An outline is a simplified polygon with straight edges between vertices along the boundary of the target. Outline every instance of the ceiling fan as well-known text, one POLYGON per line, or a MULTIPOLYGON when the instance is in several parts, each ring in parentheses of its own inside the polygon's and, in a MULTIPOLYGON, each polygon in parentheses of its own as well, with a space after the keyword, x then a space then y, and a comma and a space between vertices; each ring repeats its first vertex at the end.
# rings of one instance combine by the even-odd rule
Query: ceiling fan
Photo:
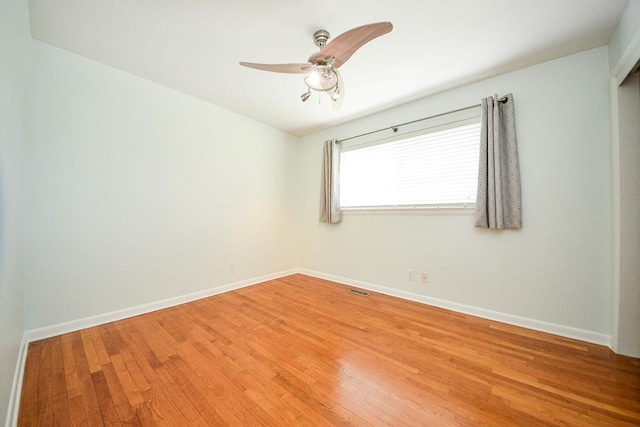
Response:
POLYGON ((390 22, 381 22, 360 26, 347 31, 334 38, 331 42, 327 43, 330 35, 326 30, 319 30, 314 33, 314 42, 321 50, 311 55, 306 63, 267 64, 240 62, 240 65, 260 70, 283 73, 305 74, 304 80, 308 90, 300 96, 303 102, 307 101, 311 95, 312 90, 326 93, 330 98, 335 109, 339 108, 344 97, 344 83, 338 69, 361 47, 372 40, 391 31, 393 27, 390 22))

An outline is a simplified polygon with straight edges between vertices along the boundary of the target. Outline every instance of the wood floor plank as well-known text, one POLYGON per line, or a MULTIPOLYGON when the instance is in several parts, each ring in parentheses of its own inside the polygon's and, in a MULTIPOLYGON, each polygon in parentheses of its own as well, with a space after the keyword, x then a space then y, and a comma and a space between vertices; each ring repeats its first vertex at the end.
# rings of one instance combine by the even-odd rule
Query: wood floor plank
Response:
POLYGON ((52 354, 53 348, 60 337, 51 339, 50 344, 42 347, 39 361, 40 367, 38 379, 38 386, 40 391, 37 396, 37 415, 38 425, 54 425, 53 410, 53 402, 54 398, 53 387, 53 382, 54 370, 52 362, 52 354))
POLYGON ((199 395, 197 399, 201 397, 204 403, 208 408, 200 409, 200 413, 204 416, 210 415, 206 418, 213 423, 220 423, 220 425, 242 425, 242 419, 236 416, 230 406, 234 403, 228 401, 211 385, 207 375, 203 376, 199 375, 196 371, 179 356, 175 356, 173 362, 174 367, 179 370, 179 375, 196 389, 199 395))
POLYGON ((91 328, 80 332, 87 332, 89 337, 91 338, 91 341, 100 365, 110 363, 110 357, 109 353, 106 348, 99 328, 91 328))
POLYGON ((185 393, 187 393, 188 389, 181 389, 168 372, 167 367, 172 362, 168 362, 165 366, 156 370, 158 377, 158 381, 154 385, 154 390, 160 390, 164 401, 171 404, 166 407, 171 409, 171 415, 170 420, 175 420, 179 419, 184 420, 185 425, 203 426, 207 426, 207 422, 202 417, 185 393))
POLYGON ((250 399, 244 393, 248 387, 240 377, 224 369, 224 364, 219 360, 214 359, 205 346, 197 343, 191 346, 181 348, 180 355, 187 364, 193 367, 198 377, 204 381, 207 388, 212 391, 216 409, 220 408, 225 413, 230 412, 232 419, 238 419, 242 425, 260 425, 256 418, 268 420, 269 416, 250 399))
POLYGON ((189 402, 198 413, 202 419, 213 425, 223 425, 224 421, 216 411, 211 406, 203 394, 197 386, 192 383, 190 379, 184 372, 189 369, 183 360, 178 356, 173 356, 170 363, 165 366, 166 371, 171 377, 177 387, 189 398, 189 402))
MULTIPOLYGON (((80 334, 88 366, 91 373, 97 372, 101 370, 101 362, 94 345, 93 340, 91 336, 90 330, 84 330, 79 332, 80 334)), ((104 364, 109 363, 108 358, 103 357, 104 364)))
POLYGON ((169 360, 171 356, 175 354, 176 343, 172 336, 166 332, 166 331, 158 321, 154 312, 140 318, 139 326, 137 329, 142 339, 160 364, 161 364, 169 360))
POLYGON ((83 397, 82 395, 75 395, 77 396, 70 397, 68 402, 69 410, 69 426, 88 426, 92 424, 90 424, 83 397))
POLYGON ((51 358, 52 368, 57 367, 53 370, 51 380, 52 384, 53 404, 53 413, 54 425, 70 425, 70 419, 68 403, 69 398, 68 396, 64 369, 57 368, 64 366, 64 358, 61 338, 57 337, 52 343, 52 360, 51 358))
MULTIPOLYGON (((113 355, 118 354, 121 349, 126 347, 125 341, 117 329, 111 323, 106 325, 102 325, 97 327, 99 339, 98 341, 101 342, 106 350, 109 357, 113 355)), ((149 314, 153 316, 153 313, 149 314)))
MULTIPOLYGON (((133 422, 135 418, 135 413, 130 402, 130 393, 133 394, 132 391, 126 388, 127 383, 123 385, 121 378, 128 379, 128 373, 125 371, 118 374, 112 362, 101 366, 103 367, 102 372, 117 412, 120 420, 125 424, 129 424, 133 422)), ((124 366, 116 361, 116 365, 120 368, 124 366)), ((112 356, 112 360, 117 360, 117 355, 112 356)))
POLYGON ((73 355, 75 362, 76 371, 81 390, 81 394, 83 406, 82 406, 84 414, 77 416, 70 412, 70 418, 87 419, 90 425, 94 425, 99 426, 104 424, 104 419, 100 409, 100 406, 89 367, 84 351, 84 347, 82 343, 81 334, 78 332, 71 334, 70 344, 73 348, 73 355))
POLYGON ((64 371, 64 375, 68 398, 71 399, 82 395, 82 391, 80 382, 78 378, 78 371, 76 365, 73 346, 74 334, 65 334, 60 337, 61 339, 63 355, 63 364, 62 368, 64 371))
POLYGON ((116 425, 123 424, 122 420, 121 420, 117 410, 116 405, 110 391, 103 370, 90 374, 91 380, 96 396, 102 418, 105 425, 116 425))
MULTIPOLYGON (((136 360, 131 353, 130 349, 121 351, 120 356, 124 365, 124 369, 126 369, 126 373, 134 384, 129 386, 130 393, 139 395, 143 391, 145 391, 151 388, 144 375, 140 366, 139 360, 136 360)), ((137 398, 134 397, 130 399, 132 406, 138 406, 137 398)), ((119 368, 117 368, 118 375, 120 375, 120 371, 123 369, 119 363, 114 361, 119 368)))
POLYGON ((152 313, 29 344, 18 424, 22 426, 79 425, 235 425, 239 426, 278 425, 317 426, 340 425, 493 425, 640 426, 640 360, 616 355, 607 348, 432 307, 371 292, 369 298, 351 294, 346 286, 297 274, 152 313))

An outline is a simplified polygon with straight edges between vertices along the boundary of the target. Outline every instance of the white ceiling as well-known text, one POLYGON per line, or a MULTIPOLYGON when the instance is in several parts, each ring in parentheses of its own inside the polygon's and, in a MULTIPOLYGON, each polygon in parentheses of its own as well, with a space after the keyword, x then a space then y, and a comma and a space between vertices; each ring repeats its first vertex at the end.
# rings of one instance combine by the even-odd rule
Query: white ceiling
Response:
POLYGON ((606 44, 629 0, 403 0, 387 1, 355 0, 68 0, 30 0, 31 26, 33 38, 170 87, 293 134, 302 135, 416 99, 443 90, 606 44), (299 97, 306 89, 302 75, 272 73, 241 67, 239 61, 270 63, 305 62, 317 49, 311 38, 315 30, 324 29, 336 36, 354 27, 379 21, 391 21, 394 27, 393 31, 365 45, 340 69, 346 86, 344 103, 339 111, 334 111, 328 99, 315 95, 303 105, 299 97))

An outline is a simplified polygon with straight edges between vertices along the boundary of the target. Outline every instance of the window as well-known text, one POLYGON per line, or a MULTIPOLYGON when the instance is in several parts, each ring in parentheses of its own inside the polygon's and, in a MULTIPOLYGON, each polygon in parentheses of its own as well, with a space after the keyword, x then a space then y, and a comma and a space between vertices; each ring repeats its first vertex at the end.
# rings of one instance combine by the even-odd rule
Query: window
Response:
POLYGON ((343 143, 340 168, 341 209, 396 209, 421 208, 472 207, 476 200, 480 130, 479 111, 474 111, 471 118, 440 117, 437 123, 420 123, 423 129, 406 131, 402 134, 381 140, 348 144, 343 143))

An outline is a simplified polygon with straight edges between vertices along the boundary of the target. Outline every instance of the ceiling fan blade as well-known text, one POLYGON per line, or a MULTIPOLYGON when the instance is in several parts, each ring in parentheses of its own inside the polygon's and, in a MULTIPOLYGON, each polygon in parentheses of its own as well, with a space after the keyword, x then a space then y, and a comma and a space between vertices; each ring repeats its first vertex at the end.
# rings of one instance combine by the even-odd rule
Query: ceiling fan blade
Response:
POLYGON ((312 65, 308 63, 299 63, 277 64, 265 64, 245 62, 240 62, 240 65, 247 67, 265 71, 284 73, 303 74, 307 72, 312 65))
POLYGON ((341 34, 332 40, 321 50, 320 55, 314 59, 334 57, 333 67, 337 68, 344 64, 360 47, 372 40, 389 32, 393 29, 393 25, 389 22, 381 22, 357 27, 341 34))

